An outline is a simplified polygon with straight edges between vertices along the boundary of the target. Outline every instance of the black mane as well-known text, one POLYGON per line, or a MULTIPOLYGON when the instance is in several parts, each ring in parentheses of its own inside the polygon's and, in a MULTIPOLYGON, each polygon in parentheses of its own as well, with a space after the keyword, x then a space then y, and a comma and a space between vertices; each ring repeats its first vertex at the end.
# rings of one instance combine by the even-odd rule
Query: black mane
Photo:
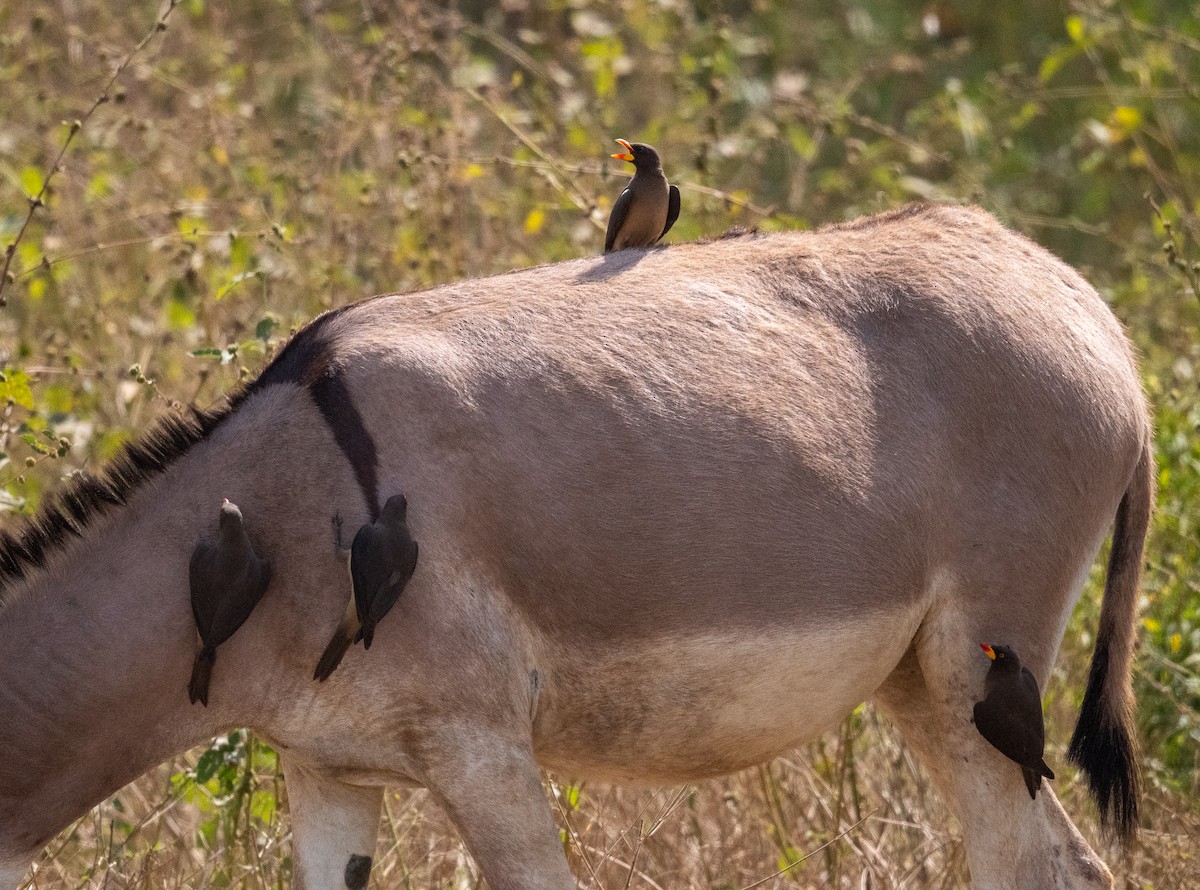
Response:
POLYGON ((48 553, 59 548, 72 537, 80 536, 94 518, 126 502, 141 485, 164 470, 181 455, 206 436, 228 416, 245 395, 238 393, 219 409, 210 411, 192 408, 183 413, 172 412, 162 416, 146 434, 125 445, 120 454, 106 465, 97 476, 82 471, 70 477, 63 488, 16 534, 0 529, 0 585, 26 577, 30 571, 43 568, 48 553))
POLYGON ((307 384, 312 376, 323 373, 329 362, 328 338, 324 334, 325 324, 343 310, 339 309, 321 315, 295 335, 252 383, 232 393, 214 409, 189 408, 164 414, 146 432, 125 445, 121 452, 95 475, 82 471, 71 476, 57 494, 47 501, 26 525, 15 533, 0 528, 0 606, 4 587, 45 566, 47 556, 74 537, 80 537, 94 519, 126 503, 141 486, 161 473, 226 420, 251 394, 267 386, 287 382, 307 384))

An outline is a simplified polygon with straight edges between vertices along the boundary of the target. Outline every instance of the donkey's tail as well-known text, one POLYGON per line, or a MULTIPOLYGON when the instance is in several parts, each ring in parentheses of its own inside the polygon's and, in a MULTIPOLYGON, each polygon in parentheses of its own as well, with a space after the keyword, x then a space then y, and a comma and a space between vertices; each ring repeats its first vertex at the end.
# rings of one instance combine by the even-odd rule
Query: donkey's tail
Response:
POLYGON ((1151 436, 1147 433, 1137 467, 1116 514, 1098 632, 1086 691, 1067 757, 1085 772, 1105 831, 1127 846, 1138 829, 1138 795, 1137 748, 1134 731, 1131 674, 1136 631, 1138 593, 1144 544, 1154 499, 1155 473, 1151 436))

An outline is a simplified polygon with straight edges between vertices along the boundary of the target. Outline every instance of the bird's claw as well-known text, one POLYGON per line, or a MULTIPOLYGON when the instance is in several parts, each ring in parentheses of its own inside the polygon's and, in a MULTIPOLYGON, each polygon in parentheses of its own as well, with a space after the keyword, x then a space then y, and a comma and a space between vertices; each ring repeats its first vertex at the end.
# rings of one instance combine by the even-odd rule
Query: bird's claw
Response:
POLYGON ((331 520, 334 529, 335 539, 335 550, 339 555, 345 549, 342 544, 342 519, 339 513, 335 513, 331 520))

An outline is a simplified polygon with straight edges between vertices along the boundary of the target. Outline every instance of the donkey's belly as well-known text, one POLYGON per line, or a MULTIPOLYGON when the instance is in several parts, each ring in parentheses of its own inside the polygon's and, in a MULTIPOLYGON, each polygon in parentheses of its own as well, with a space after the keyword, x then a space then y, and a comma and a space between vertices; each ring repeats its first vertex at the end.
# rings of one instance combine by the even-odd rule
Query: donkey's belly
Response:
POLYGON ((770 627, 754 633, 744 630, 645 640, 608 650, 548 652, 535 718, 535 748, 541 765, 577 776, 625 782, 668 783, 725 774, 768 759, 812 739, 841 720, 879 686, 904 654, 920 623, 923 607, 916 603, 899 610, 847 616, 844 621, 809 627, 770 627))

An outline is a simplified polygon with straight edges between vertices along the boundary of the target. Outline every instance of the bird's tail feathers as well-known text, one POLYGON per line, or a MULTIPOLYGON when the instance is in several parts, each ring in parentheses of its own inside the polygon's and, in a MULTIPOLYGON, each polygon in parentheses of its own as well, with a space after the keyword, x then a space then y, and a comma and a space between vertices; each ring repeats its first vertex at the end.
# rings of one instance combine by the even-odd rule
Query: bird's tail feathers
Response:
POLYGON ((324 682, 339 665, 343 657, 354 641, 354 634, 344 625, 340 625, 324 651, 317 665, 313 676, 316 681, 324 682))
POLYGON ((1042 782, 1042 777, 1039 772, 1031 768, 1022 766, 1022 773, 1026 786, 1031 798, 1036 800, 1037 791, 1040 789, 1042 782))
POLYGON ((197 653, 194 660, 192 672, 188 688, 190 702, 194 704, 198 702, 207 708, 208 702, 208 693, 216 652, 215 648, 204 646, 197 653))
POLYGON ((370 650, 376 623, 370 616, 366 616, 355 638, 355 642, 362 641, 365 650, 370 650))

